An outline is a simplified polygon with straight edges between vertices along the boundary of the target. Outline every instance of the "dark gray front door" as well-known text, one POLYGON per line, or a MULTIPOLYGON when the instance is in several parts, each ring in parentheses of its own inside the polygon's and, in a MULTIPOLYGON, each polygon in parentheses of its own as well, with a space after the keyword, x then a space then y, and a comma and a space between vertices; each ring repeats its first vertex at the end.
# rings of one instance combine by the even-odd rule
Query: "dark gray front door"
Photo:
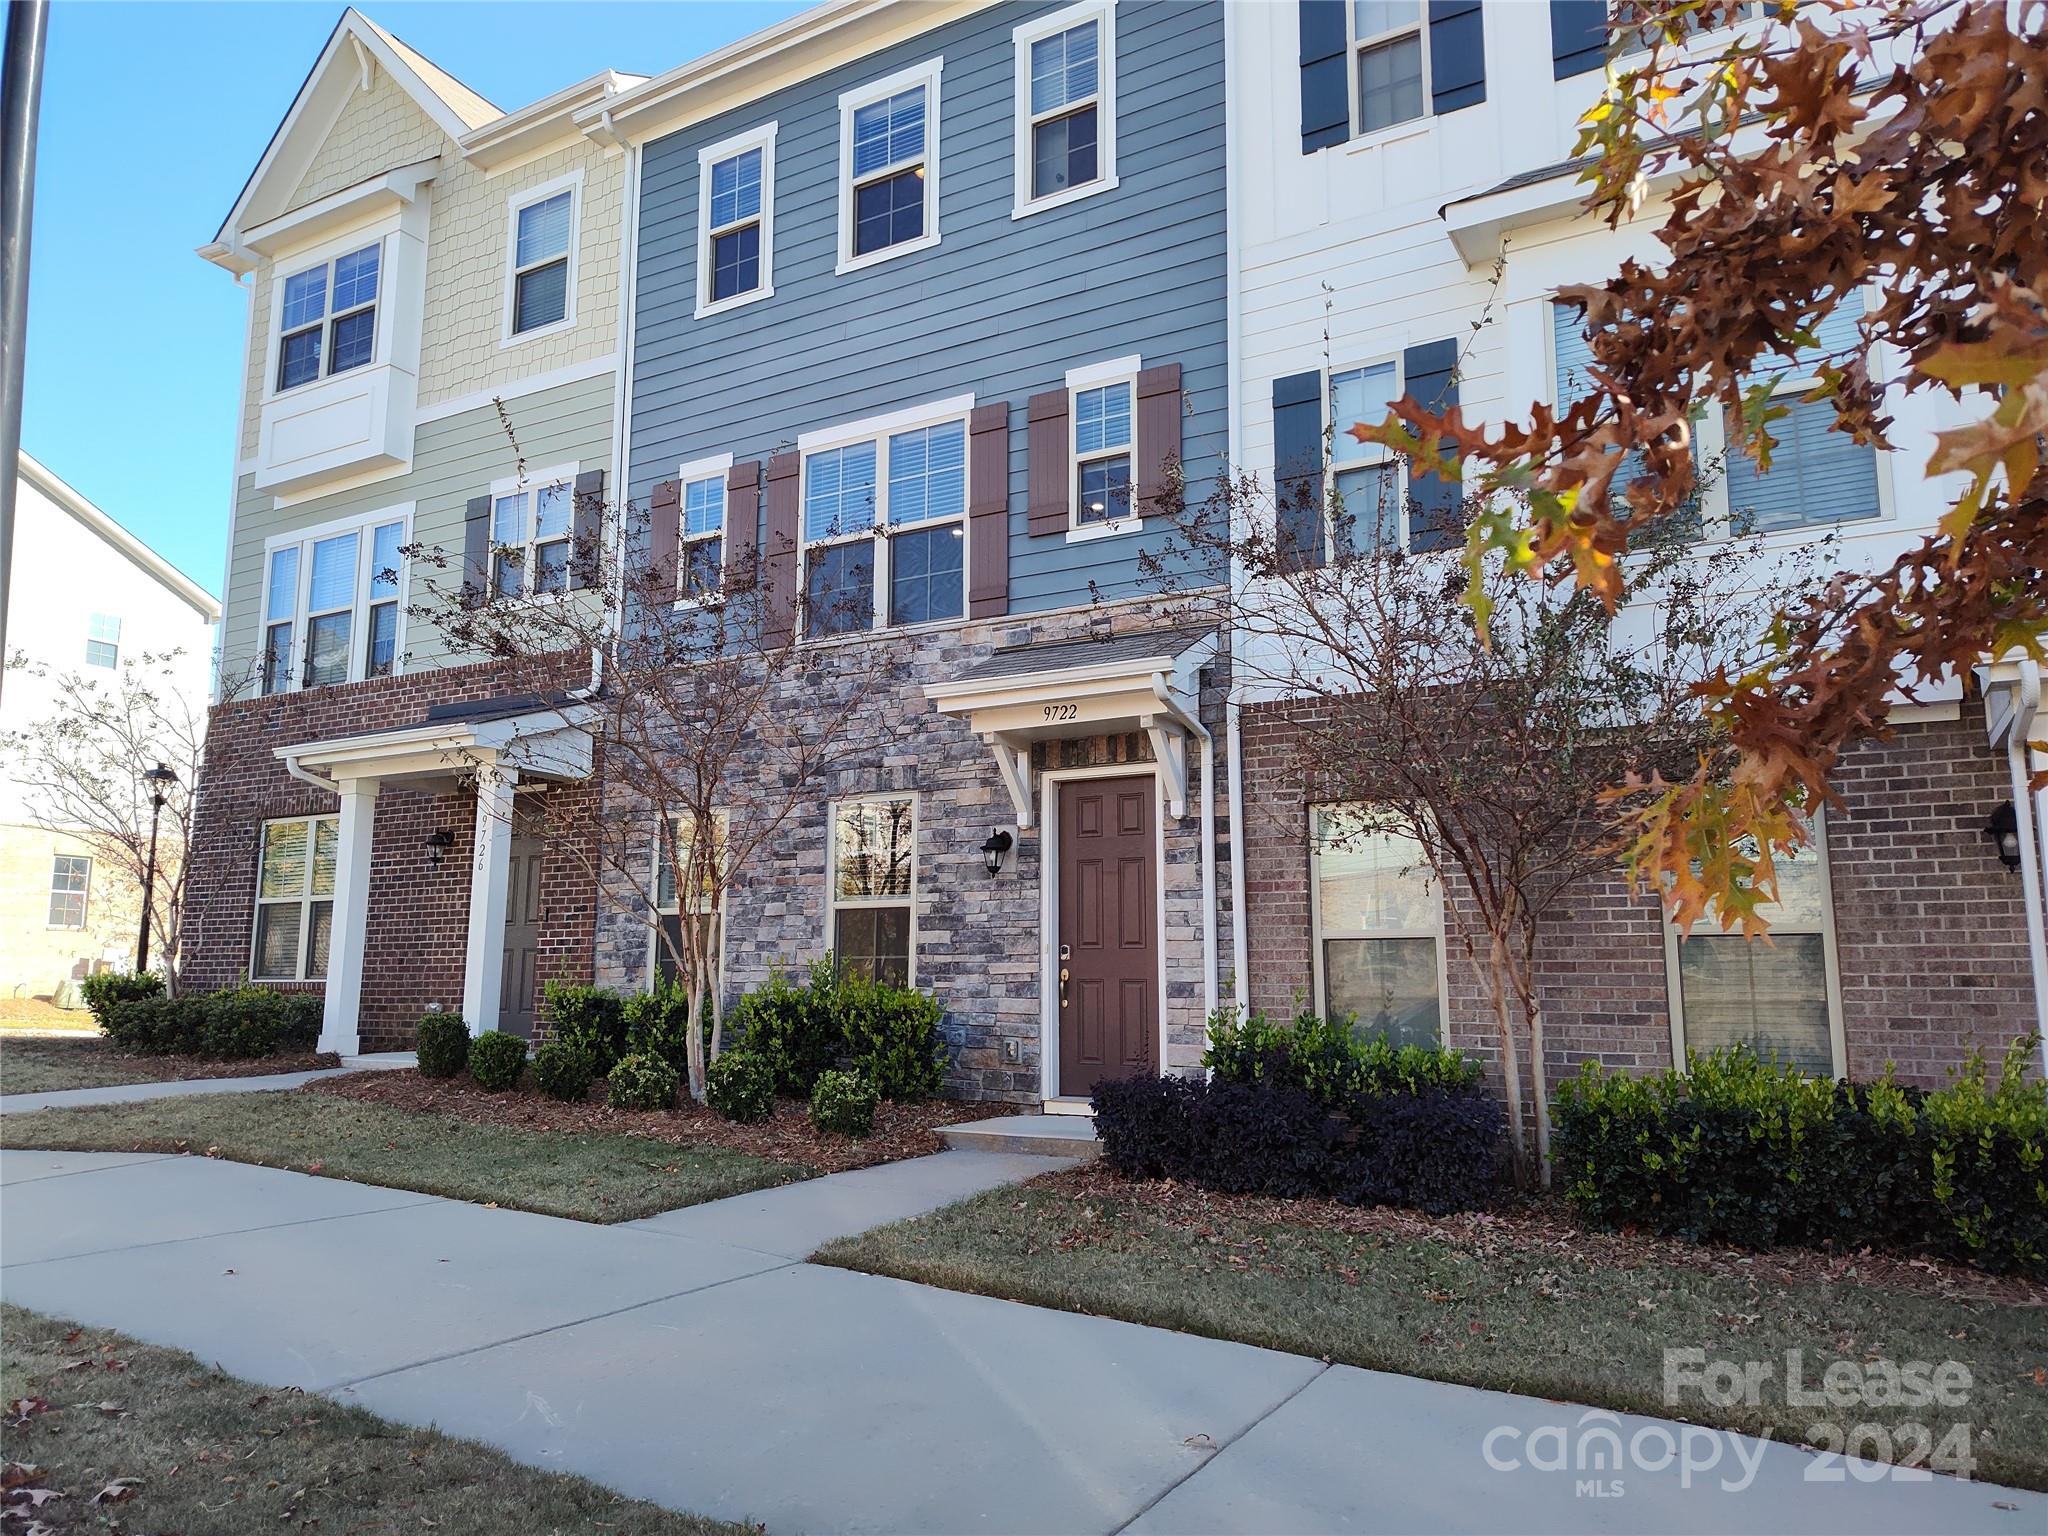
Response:
POLYGON ((537 962, 540 935, 545 913, 542 903, 543 844, 539 836, 514 835, 510 852, 499 1029, 531 1039, 535 1017, 537 962))

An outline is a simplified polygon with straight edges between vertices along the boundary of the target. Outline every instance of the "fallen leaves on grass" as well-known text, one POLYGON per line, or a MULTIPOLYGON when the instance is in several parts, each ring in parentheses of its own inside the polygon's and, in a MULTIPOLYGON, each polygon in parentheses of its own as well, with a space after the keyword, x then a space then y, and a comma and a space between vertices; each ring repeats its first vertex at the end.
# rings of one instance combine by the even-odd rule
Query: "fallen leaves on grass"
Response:
POLYGON ((16 1399, 8 1405, 7 1427, 17 1428, 27 1425, 32 1419, 51 1411, 48 1400, 40 1397, 25 1397, 16 1399))
POLYGON ((137 1496, 144 1483, 141 1479, 132 1477, 118 1477, 108 1482, 93 1497, 92 1502, 97 1505, 112 1505, 122 1503, 137 1496))
POLYGON ((473 1123, 555 1133, 629 1135, 685 1147, 716 1147, 830 1173, 935 1153, 942 1149, 938 1127, 989 1116, 990 1104, 938 1100, 921 1104, 882 1103, 877 1109, 874 1133, 861 1140, 819 1132, 810 1124, 806 1104, 794 1099, 779 1100, 772 1119, 759 1125, 737 1125, 694 1103, 676 1111, 623 1111, 594 1100, 565 1104, 526 1090, 490 1094, 463 1079, 432 1080, 413 1070, 379 1070, 316 1080, 299 1091, 332 1094, 402 1110, 441 1114, 473 1123))

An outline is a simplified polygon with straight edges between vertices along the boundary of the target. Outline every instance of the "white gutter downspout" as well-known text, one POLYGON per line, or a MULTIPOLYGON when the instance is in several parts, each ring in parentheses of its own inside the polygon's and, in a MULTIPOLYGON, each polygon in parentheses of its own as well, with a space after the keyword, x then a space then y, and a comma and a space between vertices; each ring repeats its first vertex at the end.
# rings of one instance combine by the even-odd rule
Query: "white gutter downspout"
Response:
POLYGON ((1204 1012, 1203 1023, 1205 1051, 1208 1023, 1218 1004, 1219 982, 1218 972, 1219 938, 1216 911, 1215 807, 1214 786, 1214 736, 1200 720, 1197 712, 1183 712, 1174 704, 1164 673, 1153 673, 1151 686, 1163 709, 1182 721, 1199 740, 1201 868, 1204 948, 1203 981, 1204 1012))
POLYGON ((339 782, 322 776, 303 767, 297 758, 284 758, 284 766, 292 777, 328 793, 339 794, 339 782))
POLYGON ((2014 708, 2006 743, 2021 864, 2020 872, 2028 938, 2035 1010, 2035 1031, 2040 1037, 2043 1073, 2048 1073, 2048 891, 2044 891, 2043 874, 2048 865, 2048 790, 2030 791, 2031 742, 2040 719, 2042 682, 2039 662, 2027 658, 2019 661, 2014 708))
MULTIPOLYGON (((1249 1008, 1245 854, 1246 838, 1240 709, 1239 637, 1234 618, 1242 591, 1233 547, 1226 576, 1230 595, 1228 647, 1230 684, 1225 705, 1227 781, 1232 829, 1231 869, 1233 1001, 1241 1016, 1249 1008)), ((1241 185, 1238 113, 1226 108, 1226 318, 1228 379, 1227 396, 1227 459, 1233 464, 1242 448, 1242 236, 1238 213, 1241 185)), ((1236 72, 1240 6, 1224 6, 1226 104, 1240 100, 1236 72)), ((1230 528, 1226 542, 1234 546, 1237 528, 1230 528)), ((1213 851, 1213 834, 1206 843, 1213 851)))
MULTIPOLYGON (((598 694, 604 682, 605 642, 616 629, 623 629, 625 592, 625 514, 628 503, 631 391, 635 308, 637 288, 637 264, 634 259, 638 224, 640 151, 637 144, 623 144, 622 189, 618 361, 614 392, 612 497, 616 510, 612 538, 613 590, 607 594, 608 612, 599 643, 592 647, 589 683, 569 694, 571 700, 582 702, 598 694)), ((610 134, 610 115, 607 110, 599 125, 610 134)))

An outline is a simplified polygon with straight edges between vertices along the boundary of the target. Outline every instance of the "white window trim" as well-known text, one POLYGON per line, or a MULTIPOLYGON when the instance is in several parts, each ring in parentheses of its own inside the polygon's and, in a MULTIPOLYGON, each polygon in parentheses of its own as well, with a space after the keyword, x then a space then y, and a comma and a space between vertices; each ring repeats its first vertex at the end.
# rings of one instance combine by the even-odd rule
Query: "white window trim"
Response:
POLYGON ((1396 494, 1400 552, 1412 553, 1411 507, 1409 493, 1409 466, 1401 456, 1381 445, 1365 445, 1368 449, 1377 448, 1382 457, 1354 461, 1340 465, 1335 455, 1336 435, 1347 430, 1350 423, 1338 423, 1335 418, 1334 381, 1336 376, 1391 363, 1395 373, 1394 399, 1398 399, 1407 393, 1404 349, 1357 358, 1341 366, 1329 365, 1324 370, 1321 396, 1324 428, 1324 551, 1333 553, 1336 548, 1336 521, 1341 504, 1337 484, 1339 473, 1394 464, 1398 478, 1396 494))
MULTIPOLYGON (((659 888, 663 871, 663 857, 660 837, 656 835, 650 850, 650 907, 656 919, 649 927, 646 981, 651 990, 660 976, 661 946, 659 919, 680 914, 680 899, 667 906, 659 902, 659 888)), ((726 975, 725 968, 726 906, 721 900, 716 931, 713 986, 722 992, 726 975)), ((713 814, 722 838, 729 829, 729 814, 721 809, 713 814)), ((679 825, 684 818, 680 815, 670 816, 670 821, 679 825)))
MULTIPOLYGON (((678 495, 677 594, 673 605, 679 609, 701 608, 717 601, 720 591, 701 597, 692 597, 683 590, 682 583, 688 568, 688 550, 691 545, 714 538, 725 540, 730 534, 723 517, 729 508, 727 489, 735 456, 730 452, 683 463, 677 473, 678 495), (719 533, 691 535, 686 526, 687 488, 691 482, 714 478, 719 482, 722 514, 719 533)), ((721 592, 723 559, 721 559, 721 592)))
POLYGON ((97 611, 89 613, 86 629, 86 648, 85 665, 106 670, 118 670, 120 663, 120 652, 123 621, 121 616, 97 611), (115 658, 109 662, 103 663, 93 660, 91 648, 96 644, 112 646, 115 658), (114 633, 111 639, 93 633, 94 620, 106 620, 112 624, 114 633))
MULTIPOLYGON (((1015 52, 1013 220, 1067 205, 1118 187, 1115 158, 1116 127, 1115 64, 1115 0, 1087 0, 1020 26, 1013 31, 1015 52), (1031 48, 1035 42, 1092 20, 1098 23, 1098 86, 1096 95, 1098 132, 1098 176, 1094 181, 1037 199, 1032 196, 1034 114, 1031 109, 1031 48)), ((1069 104, 1046 116, 1061 116, 1075 109, 1069 104)))
POLYGON ((581 471, 581 460, 568 462, 492 481, 488 492, 491 503, 489 535, 490 569, 486 572, 488 601, 546 602, 568 597, 576 588, 558 593, 540 593, 531 589, 530 575, 536 568, 534 531, 538 513, 537 500, 529 500, 523 542, 518 546, 521 556, 522 589, 516 596, 495 591, 497 551, 514 547, 496 541, 496 508, 499 498, 524 493, 529 495, 558 486, 568 486, 571 497, 570 543, 572 560, 574 555, 574 484, 581 471))
POLYGON ((843 909, 909 908, 905 987, 916 988, 918 970, 921 844, 922 826, 920 796, 916 791, 864 793, 837 797, 829 801, 826 834, 826 894, 824 949, 835 954, 836 914, 843 909), (911 808, 911 853, 910 886, 908 896, 839 898, 836 891, 837 859, 837 816, 840 808, 859 804, 888 803, 907 800, 911 808))
MULTIPOLYGON (((258 615, 257 655, 260 663, 268 654, 270 576, 273 552, 292 545, 299 548, 292 618, 293 642, 290 680, 272 697, 305 690, 303 649, 307 639, 313 544, 351 531, 358 534, 357 570, 351 621, 349 672, 342 683, 317 686, 341 686, 366 680, 370 587, 374 576, 374 529, 393 522, 400 523, 400 548, 410 544, 415 502, 405 502, 269 537, 264 544, 258 615)), ((392 669, 387 677, 403 676, 409 602, 410 561, 401 555, 398 573, 397 618, 392 669)))
POLYGON ((584 204, 584 173, 580 169, 550 181, 512 193, 507 198, 504 294, 500 348, 510 348, 572 329, 577 321, 577 284, 580 262, 580 227, 584 204), (513 330, 516 306, 518 265, 518 219, 521 211, 567 190, 572 194, 569 215, 564 317, 557 321, 518 333, 513 330))
MULTIPOLYGON (((976 397, 969 393, 799 435, 800 473, 798 491, 799 545, 798 593, 808 595, 808 562, 811 549, 867 539, 873 542, 874 623, 868 628, 841 634, 804 637, 807 644, 832 644, 888 633, 911 633, 944 628, 966 623, 967 589, 971 567, 971 522, 965 501, 957 521, 962 530, 963 610, 959 616, 902 625, 889 623, 892 578, 888 494, 888 438, 895 433, 961 421, 965 427, 970 485, 973 453, 971 419, 976 397), (870 441, 876 444, 876 518, 870 529, 826 539, 809 539, 804 526, 811 458, 814 454, 870 441)), ((955 522, 956 518, 927 519, 904 527, 908 531, 921 531, 955 522)))
MULTIPOLYGON (((1701 535, 1694 546, 1706 553, 1734 541, 1725 467, 1728 444, 1722 407, 1710 400, 1694 427, 1699 465, 1723 458, 1724 471, 1702 490, 1700 498, 1701 535)), ((1766 552, 1794 549, 1840 532, 1860 532, 1895 524, 1897 517, 1892 451, 1873 447, 1877 510, 1874 516, 1769 531, 1760 536, 1759 547, 1766 552)), ((1554 311, 1559 296, 1554 288, 1545 297, 1543 348, 1550 400, 1553 408, 1561 411, 1554 311)), ((1816 374, 1788 374, 1773 393, 1773 399, 1801 395, 1816 382, 1816 374)), ((1873 379, 1882 387, 1891 380, 1884 347, 1872 348, 1869 361, 1873 379)), ((1875 291, 1865 287, 1860 296, 1866 314, 1879 302, 1875 291)))
POLYGON ((1341 808, 1350 802, 1316 802, 1309 805, 1307 828, 1309 852, 1308 871, 1312 958, 1312 1002, 1318 1016, 1328 1016, 1324 941, 1431 938, 1435 944, 1439 1016, 1439 1046, 1449 1047, 1450 1024, 1445 911, 1447 903, 1434 871, 1423 864, 1426 879, 1436 892, 1437 922, 1429 928, 1364 930, 1344 928, 1332 929, 1325 926, 1321 896, 1321 852, 1316 819, 1324 812, 1341 808))
POLYGON ((75 923, 46 922, 46 930, 68 932, 83 931, 89 927, 89 914, 93 861, 90 855, 59 852, 53 853, 45 891, 47 919, 58 896, 79 896, 79 920, 75 923), (59 889, 57 883, 57 863, 58 859, 79 859, 85 863, 85 885, 81 890, 59 889))
MULTIPOLYGON (((1137 377, 1142 368, 1142 356, 1135 354, 1072 368, 1066 372, 1067 410, 1066 494, 1068 506, 1067 543, 1089 542, 1138 532, 1142 523, 1137 504, 1140 457, 1137 377), (1131 461, 1131 514, 1117 521, 1083 525, 1078 520, 1079 501, 1078 484, 1081 462, 1077 444, 1078 423, 1077 398, 1079 392, 1120 383, 1128 383, 1131 393, 1131 442, 1125 450, 1131 461)), ((1117 450, 1107 450, 1091 457, 1114 457, 1117 450)))
POLYGON ((773 296, 772 258, 773 248, 775 148, 779 122, 772 121, 699 150, 698 162, 697 294, 693 318, 699 319, 733 310, 773 296), (759 258, 760 280, 756 288, 720 301, 712 298, 711 248, 714 231, 711 222, 711 175, 714 164, 758 148, 762 159, 759 258))
POLYGON ((1411 133, 1435 119, 1431 86, 1431 39, 1427 4, 1417 0, 1417 22, 1361 37, 1356 31, 1356 10, 1346 3, 1348 135, 1352 147, 1373 146, 1411 133), (1369 48, 1401 38, 1412 31, 1420 33, 1422 110, 1418 115, 1366 131, 1360 128, 1361 94, 1359 76, 1360 56, 1369 48))
POLYGON ((297 394, 341 376, 328 371, 328 330, 334 318, 331 302, 333 262, 339 257, 376 245, 379 249, 377 295, 371 307, 377 311, 370 362, 343 371, 347 374, 361 374, 389 360, 391 330, 387 306, 391 256, 391 237, 399 232, 399 220, 393 215, 272 262, 269 329, 261 403, 297 394), (314 377, 283 390, 278 387, 283 335, 282 314, 287 279, 322 265, 329 267, 328 302, 321 323, 323 330, 322 366, 314 377))
POLYGON ((835 275, 843 275, 938 245, 940 238, 939 223, 940 79, 943 57, 935 58, 839 95, 838 227, 835 275), (852 167, 854 114, 858 108, 921 84, 926 92, 924 165, 925 231, 921 237, 862 255, 854 256, 854 192, 852 167))
MULTIPOLYGON (((1824 811, 1816 815, 1808 850, 1817 856, 1822 911, 1820 932, 1823 941, 1824 977, 1828 1010, 1832 1073, 1837 1079, 1847 1075, 1844 1012, 1827 822, 1824 811)), ((1665 967, 1673 1067, 1682 1072, 1687 1058, 1679 961, 1681 938, 1677 924, 1664 916, 1665 967)), ((1721 931, 1712 918, 1702 918, 1700 923, 1713 925, 1699 930, 1710 935, 1721 931)), ((1808 933, 1808 929, 1787 929, 1791 933, 1808 933)))
POLYGON ((314 977, 306 974, 312 933, 311 908, 316 901, 334 902, 334 897, 314 897, 312 890, 317 824, 323 822, 338 823, 338 815, 316 815, 267 818, 259 821, 255 852, 257 860, 248 955, 248 974, 251 982, 291 982, 324 981, 325 977, 314 977), (268 826, 304 822, 307 826, 306 874, 301 891, 297 897, 264 898, 261 893, 262 866, 268 826), (259 976, 256 972, 262 911, 267 906, 281 906, 295 903, 300 907, 301 913, 295 974, 290 976, 259 976))

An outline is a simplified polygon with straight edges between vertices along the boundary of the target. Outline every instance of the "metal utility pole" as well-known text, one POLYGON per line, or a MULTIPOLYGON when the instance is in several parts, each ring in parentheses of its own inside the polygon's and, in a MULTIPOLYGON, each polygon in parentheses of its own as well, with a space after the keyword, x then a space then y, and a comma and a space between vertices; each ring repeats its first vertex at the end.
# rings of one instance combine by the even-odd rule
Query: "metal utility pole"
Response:
POLYGON ((39 101, 46 48, 48 0, 8 0, 4 57, 0 57, 0 656, 5 656, 22 409, 31 227, 39 101))

